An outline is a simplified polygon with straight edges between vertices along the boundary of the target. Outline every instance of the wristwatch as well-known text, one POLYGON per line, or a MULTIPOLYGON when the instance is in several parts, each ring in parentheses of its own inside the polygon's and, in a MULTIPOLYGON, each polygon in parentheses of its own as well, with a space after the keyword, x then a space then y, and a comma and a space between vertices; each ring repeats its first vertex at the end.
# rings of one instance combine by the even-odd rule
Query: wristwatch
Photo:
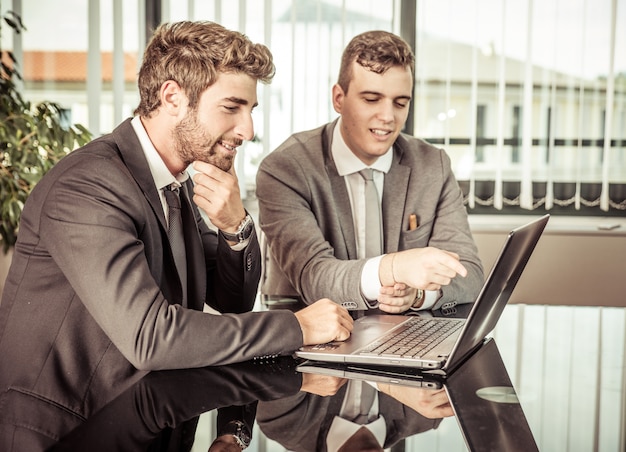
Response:
POLYGON ((242 450, 248 447, 250 443, 251 439, 251 435, 249 429, 244 423, 240 421, 235 420, 229 422, 225 425, 223 429, 220 433, 220 435, 232 435, 234 438, 237 444, 242 450))
POLYGON ((236 233, 230 233, 220 230, 220 232, 225 239, 232 242, 242 243, 249 238, 251 234, 254 227, 254 223, 252 217, 248 213, 235 232, 236 233))
POLYGON ((422 305, 424 297, 425 297, 425 291, 422 289, 417 288, 417 293, 412 305, 413 308, 416 308, 422 305))

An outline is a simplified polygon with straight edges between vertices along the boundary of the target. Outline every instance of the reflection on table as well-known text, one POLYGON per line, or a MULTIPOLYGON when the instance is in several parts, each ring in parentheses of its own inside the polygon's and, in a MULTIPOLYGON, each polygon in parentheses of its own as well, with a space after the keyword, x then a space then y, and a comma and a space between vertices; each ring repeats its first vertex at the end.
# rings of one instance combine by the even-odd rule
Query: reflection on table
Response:
POLYGON ((322 380, 317 391, 299 393, 291 397, 258 403, 257 421, 261 432, 287 449, 296 451, 381 450, 391 448, 407 437, 418 436, 424 432, 437 429, 443 417, 456 417, 469 449, 475 451, 538 450, 494 340, 490 339, 465 363, 447 378, 439 380, 435 375, 418 375, 391 373, 388 368, 378 370, 348 366, 316 366, 305 363, 297 368, 313 375, 335 380, 322 380), (349 408, 360 405, 361 394, 351 392, 352 386, 375 388, 377 403, 368 412, 370 418, 361 420, 354 416, 349 408), (322 390, 327 386, 340 388, 329 396, 322 390), (379 429, 382 422, 384 430, 379 429))
MULTIPOLYGON (((261 432, 290 450, 301 451, 339 450, 351 444, 350 450, 360 450, 356 445, 388 449, 406 438, 438 427, 443 417, 456 416, 471 450, 510 450, 513 443, 527 452, 537 449, 519 404, 494 340, 489 341, 451 376, 439 382, 434 375, 431 384, 426 384, 423 376, 408 373, 402 377, 373 369, 366 373, 351 367, 349 380, 340 368, 332 375, 321 369, 287 358, 269 362, 176 371, 152 372, 113 400, 91 418, 64 438, 53 450, 189 450, 195 440, 197 416, 211 410, 233 406, 252 406, 246 411, 253 416, 256 408, 257 421, 261 432), (366 411, 358 413, 367 390, 373 394, 366 411)), ((246 420, 250 426, 254 418, 246 420)))
POLYGON ((440 398, 429 405, 429 391, 438 391, 436 384, 421 388, 408 381, 392 384, 355 371, 334 375, 317 372, 319 382, 311 384, 297 368, 313 376, 316 372, 291 358, 221 367, 151 373, 112 401, 64 439, 62 450, 122 450, 164 450, 153 443, 173 442, 178 446, 169 450, 207 451, 216 434, 216 409, 234 406, 253 406, 256 410, 256 423, 253 428, 252 451, 323 450, 325 434, 345 403, 350 381, 361 381, 378 390, 378 412, 384 419, 384 436, 378 430, 374 438, 382 438, 383 446, 391 450, 422 451, 506 450, 577 451, 624 451, 624 443, 626 309, 620 308, 600 308, 509 305, 490 340, 442 384, 436 397, 444 396, 455 411, 448 417, 440 398))

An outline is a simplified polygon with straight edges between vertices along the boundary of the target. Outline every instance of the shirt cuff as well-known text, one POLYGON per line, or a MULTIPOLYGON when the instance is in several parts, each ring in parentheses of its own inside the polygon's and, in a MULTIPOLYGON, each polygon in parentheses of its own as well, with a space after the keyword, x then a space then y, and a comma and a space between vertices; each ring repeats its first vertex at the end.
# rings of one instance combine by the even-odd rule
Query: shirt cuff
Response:
POLYGON ((235 251, 240 251, 246 248, 249 243, 250 239, 248 238, 241 242, 234 245, 230 245, 232 250, 235 251))
POLYGON ((362 270, 361 277, 361 292, 365 299, 372 302, 377 302, 381 287, 379 275, 379 268, 380 262, 383 256, 379 256, 367 260, 362 270))
POLYGON ((432 308, 436 303, 439 299, 441 295, 439 290, 435 291, 429 290, 425 290, 424 300, 421 306, 417 308, 410 307, 410 309, 415 311, 424 310, 428 310, 432 308))

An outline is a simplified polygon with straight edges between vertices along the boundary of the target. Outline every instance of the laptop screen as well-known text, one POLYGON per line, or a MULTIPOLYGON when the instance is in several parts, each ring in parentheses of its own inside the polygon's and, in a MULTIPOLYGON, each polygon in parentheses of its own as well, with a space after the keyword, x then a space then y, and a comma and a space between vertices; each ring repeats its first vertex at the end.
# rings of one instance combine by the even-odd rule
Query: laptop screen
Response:
POLYGON ((452 359, 444 367, 449 371, 460 364, 465 357, 493 330, 505 307, 549 219, 549 213, 527 224, 514 229, 509 233, 493 266, 474 304, 463 329, 451 355, 452 359))

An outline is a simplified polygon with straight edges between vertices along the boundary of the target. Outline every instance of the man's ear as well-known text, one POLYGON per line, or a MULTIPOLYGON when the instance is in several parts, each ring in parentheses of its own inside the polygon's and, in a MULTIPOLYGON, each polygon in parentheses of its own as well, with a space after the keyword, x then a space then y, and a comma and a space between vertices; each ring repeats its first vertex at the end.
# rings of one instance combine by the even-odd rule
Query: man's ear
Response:
POLYGON ((162 84, 160 90, 160 97, 161 103, 166 113, 176 116, 180 113, 181 109, 187 105, 187 99, 180 85, 176 81, 168 80, 162 84))
POLYGON ((332 101, 334 109, 337 113, 341 114, 342 107, 345 94, 343 90, 339 84, 335 84, 332 88, 332 101))

